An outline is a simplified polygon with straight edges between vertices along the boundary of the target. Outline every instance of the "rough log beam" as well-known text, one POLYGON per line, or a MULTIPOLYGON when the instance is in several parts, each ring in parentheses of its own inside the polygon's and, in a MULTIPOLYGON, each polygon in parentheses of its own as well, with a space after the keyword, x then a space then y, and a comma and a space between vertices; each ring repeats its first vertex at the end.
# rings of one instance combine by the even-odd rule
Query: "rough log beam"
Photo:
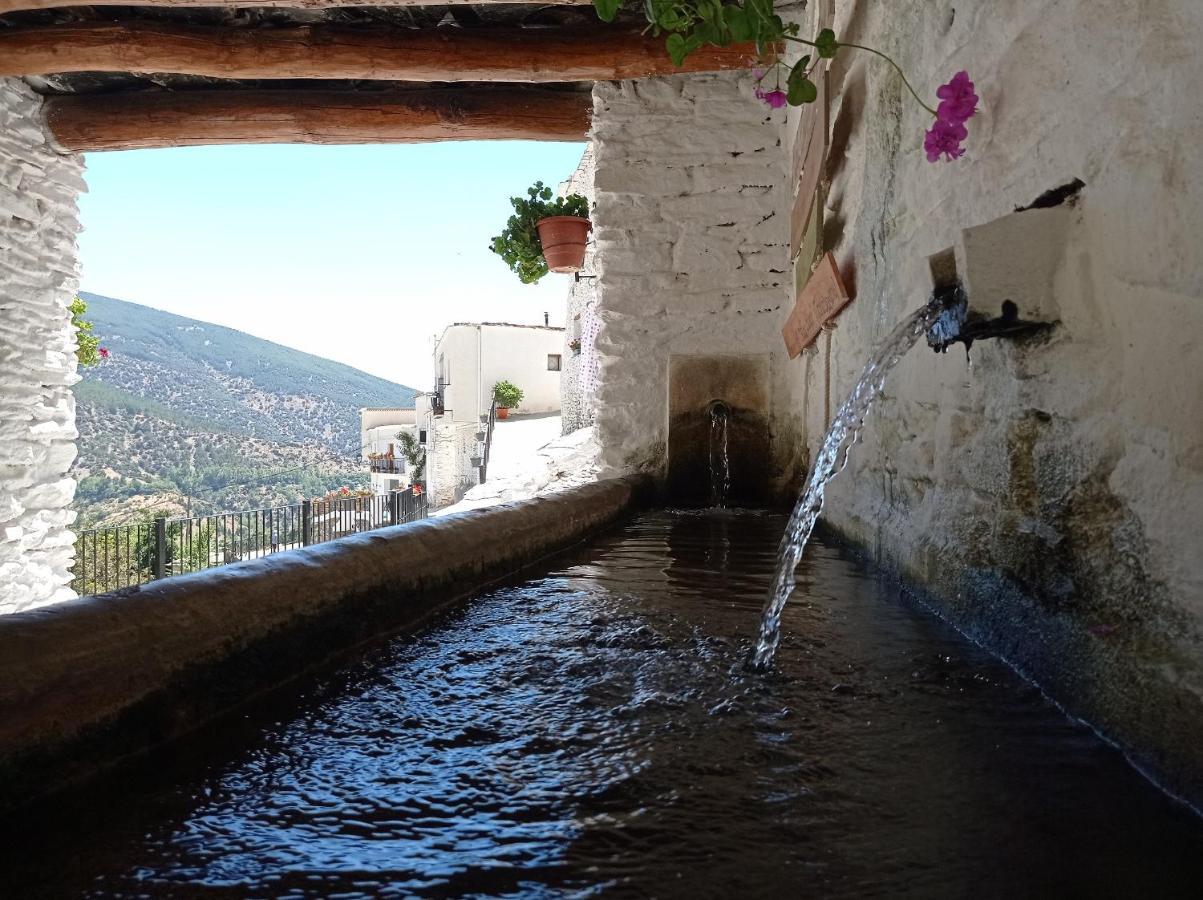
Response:
POLYGON ((746 67, 755 54, 753 46, 705 47, 690 55, 681 69, 672 65, 662 39, 642 34, 638 28, 600 25, 596 28, 538 29, 511 28, 362 29, 328 26, 241 28, 128 22, 109 24, 70 24, 0 31, 0 75, 23 76, 82 72, 169 73, 236 79, 369 79, 426 82, 471 81, 552 82, 612 80, 746 67))
POLYGON ((14 12, 74 6, 152 6, 168 8, 209 7, 221 8, 254 7, 313 9, 372 6, 393 8, 403 7, 506 3, 546 5, 589 5, 593 0, 0 0, 0 15, 14 12))
POLYGON ((263 143, 346 144, 379 143, 415 143, 454 140, 506 140, 583 141, 589 128, 592 100, 588 93, 529 88, 478 89, 474 90, 438 89, 365 92, 310 90, 157 92, 49 97, 43 105, 49 126, 63 149, 75 151, 119 150, 224 144, 263 143))

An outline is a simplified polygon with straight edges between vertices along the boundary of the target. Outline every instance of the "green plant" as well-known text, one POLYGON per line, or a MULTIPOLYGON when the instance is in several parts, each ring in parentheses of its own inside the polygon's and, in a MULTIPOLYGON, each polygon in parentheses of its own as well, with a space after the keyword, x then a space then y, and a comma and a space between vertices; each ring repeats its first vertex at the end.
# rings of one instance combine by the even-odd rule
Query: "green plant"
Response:
MULTIPOLYGON (((929 161, 958 159, 964 152, 961 143, 969 136, 965 124, 975 114, 978 97, 966 71, 959 72, 936 92, 941 102, 934 108, 922 99, 894 58, 875 48, 839 39, 831 28, 822 28, 812 41, 799 36, 800 25, 786 22, 774 10, 775 0, 645 0, 639 5, 654 35, 666 34, 666 50, 674 65, 680 66, 689 55, 705 45, 726 46, 738 43, 754 43, 760 64, 753 72, 756 82, 755 97, 774 109, 813 103, 819 98, 818 85, 810 78, 821 60, 833 58, 844 47, 872 53, 892 66, 915 101, 936 119, 925 134, 925 150, 929 161), (782 58, 787 44, 799 44, 811 50, 790 64, 782 58)), ((612 22, 628 0, 592 0, 600 19, 612 22)))
MULTIPOLYGON (((101 357, 101 349, 99 345, 99 338, 92 334, 93 324, 84 318, 87 311, 87 303, 78 296, 73 299, 68 308, 71 313, 71 324, 75 330, 76 340, 76 354, 79 365, 87 367, 97 365, 101 357)), ((107 357, 107 350, 103 353, 107 357)))
POLYGON ((493 388, 493 399, 499 407, 514 408, 519 406, 525 393, 506 379, 495 384, 493 388))
POLYGON ((536 225, 539 220, 554 216, 567 216, 588 217, 588 201, 584 196, 574 194, 554 199, 552 190, 540 181, 527 190, 527 197, 512 197, 511 201, 514 211, 501 234, 493 238, 489 249, 500 257, 524 284, 533 284, 549 272, 544 259, 536 225))
POLYGON ((423 480, 426 461, 426 452, 415 436, 410 432, 403 431, 396 435, 401 446, 401 452, 411 467, 411 482, 419 482, 423 480))

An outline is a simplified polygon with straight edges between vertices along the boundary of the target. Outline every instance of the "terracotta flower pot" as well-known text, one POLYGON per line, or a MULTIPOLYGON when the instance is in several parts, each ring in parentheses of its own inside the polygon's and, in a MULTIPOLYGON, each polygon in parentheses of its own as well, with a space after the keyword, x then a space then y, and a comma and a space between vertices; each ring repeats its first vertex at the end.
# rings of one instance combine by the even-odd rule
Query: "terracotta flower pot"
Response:
POLYGON ((509 408, 499 406, 496 410, 496 418, 500 420, 508 419, 509 412, 509 408))
POLYGON ((583 267, 588 234, 591 229, 591 221, 586 218, 570 216, 554 216, 539 220, 536 224, 544 257, 550 271, 558 273, 570 273, 579 272, 583 267))

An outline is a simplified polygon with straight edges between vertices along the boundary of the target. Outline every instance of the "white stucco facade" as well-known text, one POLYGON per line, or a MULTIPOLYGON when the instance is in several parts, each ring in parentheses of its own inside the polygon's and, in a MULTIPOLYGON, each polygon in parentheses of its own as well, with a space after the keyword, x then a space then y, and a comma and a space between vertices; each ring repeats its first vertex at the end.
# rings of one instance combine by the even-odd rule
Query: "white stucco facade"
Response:
POLYGON ((447 415, 459 422, 478 422, 481 415, 487 415, 490 408, 493 385, 499 381, 508 380, 524 391, 524 398, 516 414, 554 413, 560 410, 560 368, 550 368, 549 359, 554 357, 560 367, 563 360, 563 329, 549 326, 500 323, 457 323, 447 327, 437 341, 433 355, 434 372, 444 385, 444 402, 447 415))
POLYGON ((82 158, 55 151, 41 120, 41 99, 19 80, 0 78, 0 613, 20 611, 74 597, 69 587, 74 538, 69 528, 76 515, 70 508, 76 485, 67 472, 76 454, 74 404, 70 386, 78 380, 68 306, 78 286, 76 263, 77 196, 84 188, 82 158))

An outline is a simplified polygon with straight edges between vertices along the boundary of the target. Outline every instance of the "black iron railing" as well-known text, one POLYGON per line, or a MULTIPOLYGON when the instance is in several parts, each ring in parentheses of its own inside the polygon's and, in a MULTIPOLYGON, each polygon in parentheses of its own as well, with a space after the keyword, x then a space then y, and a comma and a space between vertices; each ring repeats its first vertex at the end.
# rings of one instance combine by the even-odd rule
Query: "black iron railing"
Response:
POLYGON ((404 474, 406 470, 406 462, 404 458, 378 458, 369 460, 371 472, 379 474, 404 474))
POLYGON ((104 593, 170 576, 184 574, 343 537, 347 535, 426 518, 427 509, 426 495, 415 496, 409 491, 396 491, 384 494, 303 501, 299 504, 195 517, 157 518, 149 522, 83 530, 76 537, 72 589, 82 596, 104 593))

